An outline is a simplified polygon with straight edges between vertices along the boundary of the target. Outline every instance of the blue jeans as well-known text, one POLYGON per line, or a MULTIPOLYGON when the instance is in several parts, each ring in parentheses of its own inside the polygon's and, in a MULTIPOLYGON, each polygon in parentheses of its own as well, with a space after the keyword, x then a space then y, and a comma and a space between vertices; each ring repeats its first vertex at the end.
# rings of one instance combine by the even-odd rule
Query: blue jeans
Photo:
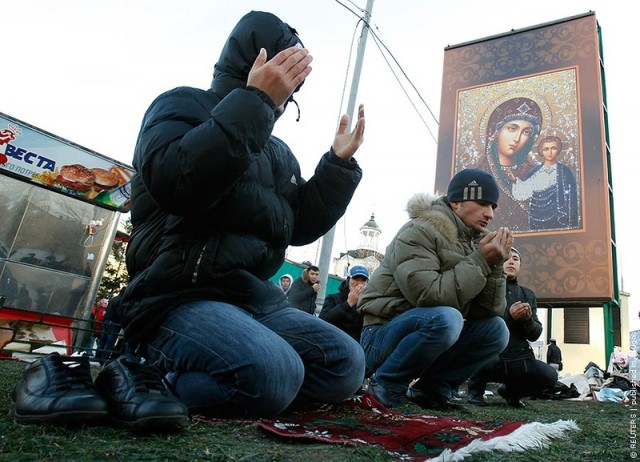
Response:
POLYGON ((361 344, 365 351, 366 365, 369 370, 374 372, 375 378, 384 388, 394 393, 405 393, 410 383, 415 379, 420 379, 414 386, 424 391, 434 392, 447 397, 451 397, 451 390, 456 388, 477 370, 490 361, 507 346, 509 335, 508 329, 502 318, 498 317, 469 321, 465 321, 457 309, 445 306, 424 308, 413 308, 394 318, 386 324, 366 326, 362 331, 361 344))
POLYGON ((297 405, 315 402, 336 403, 348 398, 361 387, 364 374, 364 354, 362 348, 346 333, 314 316, 294 308, 287 307, 268 314, 259 315, 251 314, 236 306, 215 301, 195 301, 183 304, 168 315, 161 326, 157 335, 147 346, 148 360, 170 376, 176 393, 192 412, 224 417, 275 416, 283 411, 295 400, 297 405))
POLYGON ((86 352, 88 355, 92 355, 94 352, 94 345, 96 344, 97 338, 93 336, 93 332, 92 334, 91 332, 88 338, 87 343, 83 350, 79 350, 82 351, 86 352))

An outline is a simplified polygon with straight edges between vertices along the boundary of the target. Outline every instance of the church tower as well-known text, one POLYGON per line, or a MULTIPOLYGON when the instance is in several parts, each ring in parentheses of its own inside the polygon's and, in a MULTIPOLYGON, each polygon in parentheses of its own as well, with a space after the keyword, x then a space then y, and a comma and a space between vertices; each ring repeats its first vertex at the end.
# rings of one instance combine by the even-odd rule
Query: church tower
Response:
POLYGON ((361 265, 367 267, 371 275, 382 261, 383 255, 378 248, 379 237, 382 231, 375 221, 375 215, 373 212, 371 217, 360 229, 360 242, 358 248, 349 250, 345 253, 341 253, 339 258, 334 260, 334 274, 340 277, 346 277, 350 268, 356 265, 361 265))
POLYGON ((382 231, 377 224, 375 220, 375 215, 373 212, 370 219, 360 228, 361 236, 360 244, 359 248, 369 250, 378 251, 378 239, 382 231))

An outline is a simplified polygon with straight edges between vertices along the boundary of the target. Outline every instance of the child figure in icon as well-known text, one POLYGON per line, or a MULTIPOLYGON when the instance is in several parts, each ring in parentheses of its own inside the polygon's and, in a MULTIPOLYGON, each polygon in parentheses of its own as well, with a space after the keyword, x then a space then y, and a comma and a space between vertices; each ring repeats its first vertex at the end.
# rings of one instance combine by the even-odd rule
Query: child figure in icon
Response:
POLYGON ((533 231, 567 229, 574 229, 579 227, 578 199, 576 182, 575 177, 570 168, 556 159, 563 152, 563 141, 557 136, 547 136, 541 140, 538 146, 538 153, 543 162, 532 169, 524 179, 516 179, 512 189, 512 194, 515 199, 521 201, 529 200, 529 228, 533 231))

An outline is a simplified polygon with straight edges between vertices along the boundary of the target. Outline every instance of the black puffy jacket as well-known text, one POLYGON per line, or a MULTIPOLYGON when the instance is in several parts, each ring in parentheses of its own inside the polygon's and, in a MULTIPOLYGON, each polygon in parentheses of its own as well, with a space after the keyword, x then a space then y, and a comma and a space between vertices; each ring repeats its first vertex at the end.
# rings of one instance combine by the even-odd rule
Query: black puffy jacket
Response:
POLYGON ((314 241, 328 231, 344 213, 363 174, 354 158, 348 161, 338 158, 331 150, 323 155, 312 178, 307 182, 301 177, 298 162, 286 144, 271 134, 276 120, 273 101, 262 91, 246 86, 248 73, 262 46, 267 49, 269 59, 278 52, 300 42, 294 30, 270 13, 252 12, 242 18, 231 34, 216 65, 211 90, 180 87, 160 95, 145 113, 132 164, 136 171, 132 184, 131 220, 134 228, 127 252, 127 265, 131 279, 124 293, 119 317, 125 327, 126 337, 134 344, 145 340, 162 321, 167 312, 184 300, 203 299, 225 301, 255 312, 268 312, 284 305, 283 293, 268 280, 283 263, 286 248, 290 245, 303 245, 314 241))

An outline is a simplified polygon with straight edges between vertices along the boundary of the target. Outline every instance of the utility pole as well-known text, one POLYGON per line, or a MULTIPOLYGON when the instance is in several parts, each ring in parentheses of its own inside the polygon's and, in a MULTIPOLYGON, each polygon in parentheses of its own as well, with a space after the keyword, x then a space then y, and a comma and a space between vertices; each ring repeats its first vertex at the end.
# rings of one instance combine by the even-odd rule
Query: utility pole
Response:
MULTIPOLYGON (((356 103, 357 91, 361 73, 365 50, 370 24, 371 13, 374 0, 367 0, 367 4, 364 16, 361 35, 358 44, 357 53, 349 99, 346 113, 349 115, 349 125, 346 129, 350 130, 353 123, 356 103)), ((320 291, 318 295, 318 302, 323 303, 325 298, 331 257, 333 246, 335 231, 335 225, 323 236, 320 256, 320 260, 318 266, 320 270, 320 291)))

